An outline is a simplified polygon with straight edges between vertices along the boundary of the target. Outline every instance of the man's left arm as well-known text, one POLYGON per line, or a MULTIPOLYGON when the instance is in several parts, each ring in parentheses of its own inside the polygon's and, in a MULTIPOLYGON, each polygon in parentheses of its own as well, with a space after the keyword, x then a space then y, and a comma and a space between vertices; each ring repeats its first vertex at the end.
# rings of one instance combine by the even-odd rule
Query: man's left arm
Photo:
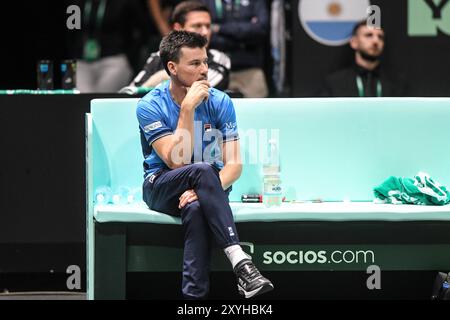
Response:
POLYGON ((240 154, 240 147, 239 140, 234 140, 232 141, 228 141, 223 143, 222 147, 222 151, 224 166, 219 174, 223 190, 225 190, 231 186, 240 176, 242 171, 242 166, 240 154))

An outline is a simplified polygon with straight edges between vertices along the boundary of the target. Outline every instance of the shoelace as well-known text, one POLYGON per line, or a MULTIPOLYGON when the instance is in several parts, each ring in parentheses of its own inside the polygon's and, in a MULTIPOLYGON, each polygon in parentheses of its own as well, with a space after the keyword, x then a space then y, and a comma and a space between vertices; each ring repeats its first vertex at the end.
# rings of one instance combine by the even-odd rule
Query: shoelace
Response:
POLYGON ((256 278, 261 276, 260 272, 258 270, 254 264, 250 263, 246 264, 242 267, 243 272, 241 273, 244 278, 249 282, 253 281, 256 278))

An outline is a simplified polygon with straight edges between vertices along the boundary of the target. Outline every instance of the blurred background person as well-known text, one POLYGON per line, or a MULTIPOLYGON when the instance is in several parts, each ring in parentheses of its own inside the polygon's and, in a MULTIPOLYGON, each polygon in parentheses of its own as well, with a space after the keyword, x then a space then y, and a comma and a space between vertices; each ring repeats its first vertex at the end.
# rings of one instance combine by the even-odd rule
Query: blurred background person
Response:
POLYGON ((69 33, 68 45, 70 56, 77 59, 77 87, 82 93, 95 92, 116 92, 130 81, 133 74, 132 66, 130 62, 131 56, 139 50, 139 46, 145 42, 146 31, 150 29, 148 15, 145 9, 145 2, 137 0, 75 0, 70 3, 77 5, 81 8, 81 29, 69 33))
MULTIPOLYGON (((171 20, 173 23, 173 29, 199 33, 210 41, 211 37, 211 16, 208 7, 198 1, 183 1, 175 7, 171 20)), ((228 56, 222 52, 212 49, 208 49, 208 80, 212 87, 222 90, 227 90, 229 81, 230 61, 228 56)), ((140 87, 154 87, 163 81, 170 79, 162 64, 158 51, 151 54, 142 70, 137 75, 129 86, 140 87)))
POLYGON ((212 16, 212 30, 213 34, 211 40, 210 47, 223 51, 230 56, 231 62, 231 69, 229 90, 241 91, 244 97, 268 97, 268 88, 264 71, 263 70, 265 62, 265 49, 269 42, 269 22, 268 5, 265 0, 201 0, 210 8, 212 16))
POLYGON ((178 0, 148 0, 148 7, 150 11, 150 14, 154 22, 158 29, 161 36, 162 37, 166 36, 171 30, 171 21, 170 21, 173 11, 174 7, 182 1, 178 0))
POLYGON ((383 67, 380 60, 384 50, 385 40, 385 33, 383 29, 367 26, 365 20, 358 23, 354 28, 350 42, 350 46, 354 51, 354 65, 350 67, 331 74, 326 77, 324 87, 319 95, 327 97, 372 97, 395 96, 407 96, 407 87, 405 79, 400 76, 395 76, 383 67))

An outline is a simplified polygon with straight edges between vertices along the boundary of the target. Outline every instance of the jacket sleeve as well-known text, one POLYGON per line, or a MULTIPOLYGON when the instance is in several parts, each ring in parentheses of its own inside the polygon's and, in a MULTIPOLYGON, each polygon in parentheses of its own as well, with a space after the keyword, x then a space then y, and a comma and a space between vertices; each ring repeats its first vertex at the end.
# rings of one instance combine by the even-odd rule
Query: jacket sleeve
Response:
POLYGON ((333 95, 332 90, 332 86, 329 77, 326 77, 322 82, 322 87, 320 88, 319 89, 316 94, 317 97, 332 97, 333 95))
POLYGON ((228 89, 229 81, 229 74, 231 66, 230 58, 224 53, 214 49, 208 50, 209 62, 208 79, 212 87, 223 91, 228 89))
POLYGON ((164 70, 161 60, 159 56, 158 52, 153 52, 147 60, 146 63, 143 68, 138 74, 132 81, 130 85, 131 86, 139 87, 143 85, 150 77, 159 71, 164 70))

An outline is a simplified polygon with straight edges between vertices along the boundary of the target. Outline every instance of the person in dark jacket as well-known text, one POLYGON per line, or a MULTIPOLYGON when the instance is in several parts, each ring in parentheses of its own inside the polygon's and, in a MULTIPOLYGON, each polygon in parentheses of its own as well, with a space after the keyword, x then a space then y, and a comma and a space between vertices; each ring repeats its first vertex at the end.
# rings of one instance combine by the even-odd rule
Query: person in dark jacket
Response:
POLYGON ((405 79, 402 76, 390 74, 383 66, 380 59, 384 50, 385 42, 384 40, 385 34, 383 29, 367 26, 366 21, 362 21, 355 26, 353 31, 353 35, 350 41, 350 46, 355 52, 355 62, 353 66, 336 72, 326 77, 324 87, 319 96, 332 97, 376 97, 403 96, 407 95, 407 87, 405 79))
POLYGON ((266 97, 268 93, 267 83, 263 69, 264 63, 264 48, 269 32, 269 16, 266 0, 202 0, 211 10, 213 24, 212 27, 213 35, 211 39, 210 47, 220 50, 229 55, 231 59, 230 90, 238 90, 246 97, 266 97))
POLYGON ((170 22, 170 18, 172 15, 174 7, 182 1, 176 0, 163 0, 165 1, 157 0, 147 0, 147 4, 149 9, 150 14, 161 36, 165 36, 171 31, 170 22))
POLYGON ((131 80, 133 73, 130 58, 134 57, 131 49, 136 48, 143 44, 146 32, 149 26, 141 4, 138 0, 74 0, 69 3, 81 7, 81 28, 77 30, 71 30, 68 35, 67 43, 69 56, 77 61, 77 70, 76 79, 77 87, 81 93, 96 92, 116 92, 131 80))
MULTIPOLYGON (((203 4, 197 1, 184 1, 175 7, 172 17, 174 30, 182 30, 199 33, 210 40, 211 36, 211 17, 208 8, 203 4)), ((222 52, 212 49, 207 50, 209 67, 208 74, 208 79, 212 87, 222 90, 228 90, 230 65, 230 58, 222 52)), ((151 54, 143 68, 134 79, 129 86, 142 87, 154 87, 163 81, 169 79, 169 76, 165 70, 158 51, 151 54)))

